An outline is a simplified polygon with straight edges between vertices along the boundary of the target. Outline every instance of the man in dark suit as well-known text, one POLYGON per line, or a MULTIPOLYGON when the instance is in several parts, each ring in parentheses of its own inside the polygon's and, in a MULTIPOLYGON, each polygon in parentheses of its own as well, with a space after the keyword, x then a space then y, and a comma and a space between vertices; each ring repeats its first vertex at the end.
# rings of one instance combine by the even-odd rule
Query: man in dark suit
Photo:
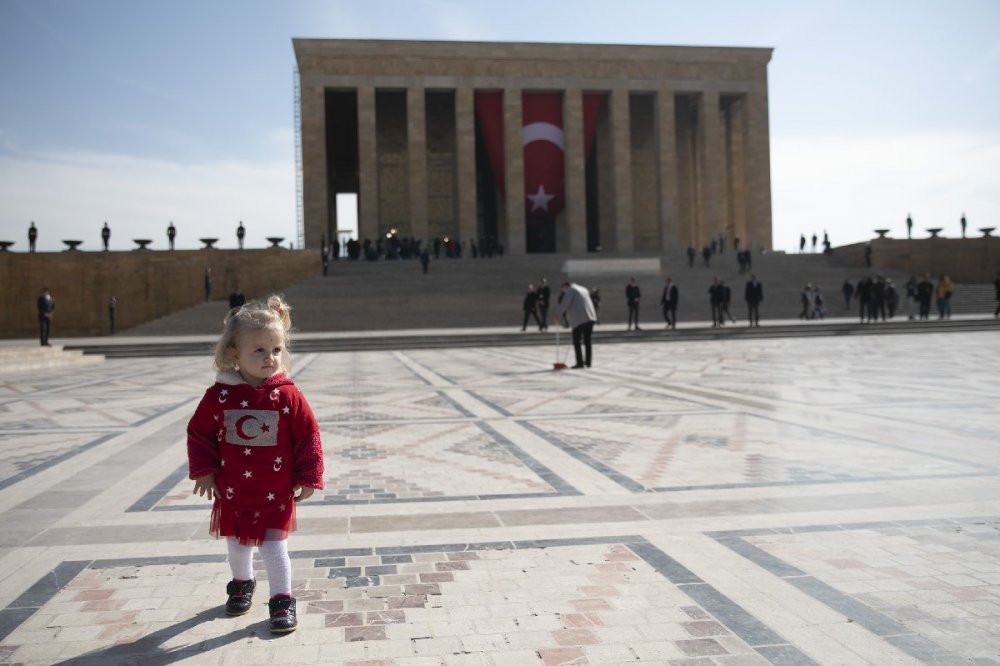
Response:
POLYGON ((36 244, 38 232, 34 222, 32 221, 30 224, 28 231, 29 251, 32 253, 36 251, 36 244))
POLYGON ((919 319, 924 320, 928 319, 931 301, 934 290, 933 284, 929 281, 929 276, 925 274, 921 281, 917 285, 916 291, 919 308, 919 319))
POLYGON ((37 307, 40 330, 40 342, 41 346, 51 346, 48 341, 52 317, 55 307, 54 301, 47 287, 43 287, 41 295, 37 298, 37 307))
POLYGON ((522 307, 523 313, 523 319, 521 331, 525 331, 529 318, 534 318, 535 322, 539 326, 539 330, 543 330, 537 311, 538 293, 533 285, 529 284, 525 294, 522 307))
POLYGON ((169 246, 170 251, 175 249, 176 228, 171 220, 168 226, 167 230, 167 234, 169 246))
POLYGON ((109 243, 111 235, 111 231, 109 227, 107 222, 105 221, 103 227, 101 231, 101 235, 103 246, 104 251, 109 251, 109 243))
POLYGON ((722 313, 722 304, 724 296, 723 286, 718 277, 715 277, 708 290, 712 317, 712 326, 717 327, 723 325, 724 321, 722 313))
POLYGON ((753 273, 750 279, 747 283, 745 290, 745 299, 747 303, 749 324, 751 326, 759 326, 759 306, 763 299, 763 290, 762 285, 753 273))
POLYGON ((539 330, 547 330, 548 326, 548 320, 547 315, 550 303, 551 291, 546 278, 541 278, 540 285, 537 290, 537 297, 536 302, 537 312, 537 316, 539 323, 539 330))
POLYGON ((245 295, 237 284, 235 289, 229 296, 229 304, 230 310, 241 307, 245 304, 247 300, 245 295))
POLYGON ((640 288, 636 283, 635 277, 631 277, 630 281, 625 290, 628 312, 628 326, 627 330, 631 330, 634 322, 635 331, 641 330, 639 326, 639 303, 641 296, 640 288))
POLYGON ((663 310, 663 315, 666 322, 667 328, 676 329, 677 313, 676 315, 679 297, 678 287, 673 283, 671 278, 667 276, 661 299, 661 303, 663 310))
POLYGON ((239 249, 243 249, 244 245, 245 232, 245 228, 241 220, 236 231, 239 249))

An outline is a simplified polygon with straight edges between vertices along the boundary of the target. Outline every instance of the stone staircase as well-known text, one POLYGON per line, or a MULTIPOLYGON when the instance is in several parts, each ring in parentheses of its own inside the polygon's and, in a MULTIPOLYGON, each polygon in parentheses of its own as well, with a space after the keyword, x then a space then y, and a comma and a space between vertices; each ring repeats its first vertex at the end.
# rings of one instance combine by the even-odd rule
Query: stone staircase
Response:
MULTIPOLYGON (((422 275, 418 261, 333 262, 328 277, 308 278, 283 290, 293 309, 293 321, 298 332, 317 332, 496 327, 520 327, 522 299, 527 285, 547 276, 555 298, 568 260, 572 266, 602 263, 601 271, 573 273, 571 279, 601 292, 600 317, 603 323, 626 321, 624 287, 633 272, 643 292, 641 320, 651 325, 662 323, 659 300, 665 275, 672 276, 680 291, 679 319, 682 323, 709 319, 707 288, 716 275, 733 289, 732 314, 738 318, 744 314, 743 289, 748 276, 739 274, 735 253, 715 254, 709 267, 703 267, 699 258, 691 269, 682 251, 638 258, 594 255, 584 258, 561 255, 506 256, 489 259, 433 259, 428 274, 422 275), (659 260, 660 271, 648 270, 652 260, 659 260)), ((799 313, 801 289, 808 281, 822 286, 829 316, 856 312, 856 304, 845 310, 840 288, 846 278, 854 282, 863 275, 879 273, 894 280, 899 289, 909 276, 897 271, 867 270, 837 265, 824 255, 770 253, 753 257, 753 271, 764 284, 765 299, 761 310, 763 319, 795 318, 799 313)), ((227 309, 226 301, 211 301, 128 330, 129 336, 208 335, 217 333, 227 309)), ((995 306, 992 285, 957 285, 952 302, 953 313, 992 313, 995 306)))
POLYGON ((4 367, 4 375, 17 375, 41 370, 62 369, 67 369, 99 363, 104 360, 104 356, 88 351, 85 355, 82 350, 66 350, 59 345, 49 347, 4 345, 0 347, 0 367, 4 367))

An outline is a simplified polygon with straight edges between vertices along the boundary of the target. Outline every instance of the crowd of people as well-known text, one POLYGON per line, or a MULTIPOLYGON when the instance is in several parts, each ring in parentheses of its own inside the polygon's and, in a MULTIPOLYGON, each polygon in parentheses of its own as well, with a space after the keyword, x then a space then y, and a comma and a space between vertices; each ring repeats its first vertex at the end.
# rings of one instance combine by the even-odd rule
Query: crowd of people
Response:
MULTIPOLYGON (((909 320, 929 320, 932 302, 936 304, 939 319, 951 319, 951 303, 954 287, 949 275, 940 275, 936 283, 932 282, 930 275, 926 274, 919 279, 911 275, 901 290, 897 288, 893 281, 880 275, 862 277, 855 285, 846 279, 841 289, 846 310, 850 310, 852 299, 858 302, 860 323, 873 323, 894 318, 901 305, 903 315, 909 320)), ((997 290, 997 298, 1000 302, 1000 275, 995 283, 997 290)), ((1000 314, 999 305, 996 315, 1000 314)))

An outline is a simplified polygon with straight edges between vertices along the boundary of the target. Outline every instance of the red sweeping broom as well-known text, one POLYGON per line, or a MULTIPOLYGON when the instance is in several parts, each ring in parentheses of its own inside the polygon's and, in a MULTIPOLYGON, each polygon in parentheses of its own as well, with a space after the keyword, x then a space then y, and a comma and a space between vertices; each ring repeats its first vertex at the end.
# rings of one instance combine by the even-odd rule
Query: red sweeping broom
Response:
POLYGON ((568 347, 566 353, 560 356, 560 331, 557 327, 556 332, 556 361, 553 365, 553 369, 556 370, 568 369, 568 365, 564 362, 566 357, 568 354, 568 347))

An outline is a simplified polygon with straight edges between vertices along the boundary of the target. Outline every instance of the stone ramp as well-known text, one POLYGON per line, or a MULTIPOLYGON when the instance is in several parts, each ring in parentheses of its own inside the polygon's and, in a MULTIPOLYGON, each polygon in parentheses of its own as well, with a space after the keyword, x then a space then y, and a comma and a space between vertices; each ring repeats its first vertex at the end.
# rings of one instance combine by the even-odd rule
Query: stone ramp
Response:
POLYGON ((37 371, 61 368, 73 368, 90 365, 103 361, 103 357, 96 350, 87 350, 85 354, 82 349, 67 350, 61 345, 55 345, 50 347, 15 345, 2 345, 0 349, 0 367, 4 367, 4 374, 22 374, 37 371))

